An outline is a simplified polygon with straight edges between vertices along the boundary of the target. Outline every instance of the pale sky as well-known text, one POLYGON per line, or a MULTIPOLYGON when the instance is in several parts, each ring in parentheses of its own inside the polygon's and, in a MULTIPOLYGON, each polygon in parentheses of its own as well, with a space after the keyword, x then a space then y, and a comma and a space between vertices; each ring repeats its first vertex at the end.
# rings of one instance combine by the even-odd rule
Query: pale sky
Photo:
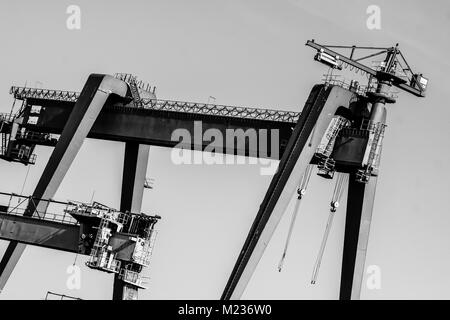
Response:
MULTIPOLYGON (((368 249, 366 266, 377 265, 381 271, 381 290, 370 290, 363 284, 361 298, 366 299, 450 299, 450 213, 448 207, 450 172, 445 166, 449 163, 450 113, 447 96, 450 70, 449 59, 450 2, 446 1, 355 1, 274 1, 161 0, 157 1, 17 1, 0 2, 0 32, 3 45, 0 62, 0 112, 9 112, 13 99, 8 93, 11 85, 23 85, 79 91, 90 73, 129 72, 157 87, 157 98, 205 102, 213 95, 222 104, 300 111, 313 85, 319 82, 326 68, 313 60, 314 51, 303 45, 309 38, 323 44, 392 46, 398 42, 412 68, 423 73, 431 80, 426 99, 400 92, 397 104, 388 106, 388 119, 368 249), (74 3, 81 8, 81 30, 66 29, 66 8, 74 3), (374 4, 381 8, 381 30, 368 30, 366 8, 374 4)), ((140 299, 216 299, 220 296, 270 181, 270 177, 260 175, 258 166, 225 166, 175 165, 171 163, 169 149, 152 147, 147 176, 155 178, 155 189, 145 191, 143 212, 163 216, 157 226, 159 233, 149 273, 151 279, 148 290, 140 291, 140 299)), ((243 297, 249 299, 338 299, 346 206, 339 208, 329 239, 317 284, 310 285, 311 274, 326 222, 333 185, 314 174, 297 221, 284 270, 279 274, 277 267, 290 221, 292 204, 281 221, 243 297)), ((85 257, 78 257, 76 264, 82 268, 81 289, 68 290, 66 269, 74 262, 74 254, 28 246, 0 297, 0 299, 43 299, 48 291, 89 299, 110 299, 112 295, 112 276, 84 267, 85 257)), ((94 190, 96 201, 119 207, 124 144, 87 139, 54 198, 60 200, 74 199, 88 202, 94 190)), ((0 191, 20 193, 28 167, 1 161, 0 191)), ((23 193, 32 193, 51 151, 49 147, 37 147, 37 164, 30 169, 23 193)), ((0 255, 8 244, 0 240, 0 255)))

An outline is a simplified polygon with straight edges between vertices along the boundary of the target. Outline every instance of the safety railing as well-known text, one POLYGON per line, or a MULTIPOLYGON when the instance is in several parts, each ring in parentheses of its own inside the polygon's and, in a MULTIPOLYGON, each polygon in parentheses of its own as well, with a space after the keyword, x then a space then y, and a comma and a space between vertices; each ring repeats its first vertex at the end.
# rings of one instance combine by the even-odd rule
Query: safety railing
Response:
POLYGON ((129 218, 129 214, 121 212, 95 202, 91 204, 70 201, 65 211, 70 214, 80 215, 93 217, 92 216, 98 217, 104 219, 108 221, 122 224, 126 224, 129 218))
POLYGON ((71 91, 58 90, 46 89, 33 88, 21 87, 17 87, 13 86, 8 92, 13 95, 15 99, 21 100, 30 98, 37 99, 55 100, 60 101, 76 102, 80 94, 79 92, 71 91))
POLYGON ((114 256, 110 253, 106 251, 102 250, 97 250, 93 249, 90 257, 86 264, 89 268, 100 269, 108 272, 119 273, 121 264, 121 261, 114 259, 114 256))
MULTIPOLYGON (((340 78, 340 75, 324 75, 322 81, 327 85, 333 85, 341 87, 347 90, 352 91, 362 96, 367 96, 368 93, 373 93, 377 92, 377 87, 376 83, 371 83, 368 85, 361 85, 354 81, 349 81, 343 78, 340 78)), ((398 99, 398 91, 389 91, 385 90, 385 91, 381 93, 393 99, 398 99)))
MULTIPOLYGON (((298 121, 300 114, 299 112, 264 109, 248 107, 243 107, 220 105, 204 103, 189 102, 143 98, 139 101, 139 105, 146 109, 162 111, 185 113, 236 118, 254 120, 262 120, 278 122, 295 123, 298 121)), ((29 98, 76 102, 79 96, 78 92, 43 89, 39 89, 20 87, 11 87, 10 93, 17 99, 24 99, 29 98)), ((128 74, 124 74, 122 78, 127 79, 128 74)))
MULTIPOLYGON (((6 205, 0 205, 0 208, 5 208, 3 213, 17 215, 22 215, 29 207, 30 201, 32 201, 35 208, 32 218, 42 219, 59 222, 73 224, 78 224, 77 220, 70 214, 74 213, 83 214, 91 216, 93 215, 97 215, 101 212, 99 208, 109 208, 107 207, 96 202, 92 204, 86 204, 81 202, 73 201, 64 202, 51 199, 38 199, 31 196, 26 196, 13 193, 0 192, 0 203, 4 203, 6 205), (38 206, 40 208, 45 208, 45 210, 37 210, 38 206), (54 212, 49 212, 49 208, 54 212)), ((119 214, 117 220, 125 225, 130 217, 135 216, 142 216, 132 213, 123 213, 111 208, 110 209, 119 214)), ((157 216, 146 216, 146 217, 155 221, 160 218, 157 216)), ((147 234, 150 236, 155 231, 151 231, 147 234)))
POLYGON ((142 103, 144 108, 161 111, 176 112, 217 116, 237 118, 243 119, 260 120, 294 123, 298 121, 300 113, 296 112, 282 111, 267 109, 262 109, 247 107, 228 106, 203 103, 187 102, 170 100, 148 99, 142 99, 142 103))
POLYGON ((122 268, 120 271, 120 278, 125 282, 139 287, 144 288, 146 281, 149 278, 144 276, 143 277, 142 273, 122 268))
POLYGON ((28 155, 27 153, 19 149, 12 149, 8 155, 7 147, 0 147, 0 156, 1 156, 12 161, 21 162, 27 164, 35 164, 38 155, 34 154, 28 155))
POLYGON ((5 113, 0 113, 0 122, 10 122, 15 121, 13 120, 17 117, 16 116, 15 114, 5 113))
POLYGON ((80 298, 74 297, 62 294, 54 293, 50 291, 48 291, 46 295, 45 300, 83 300, 80 298))
POLYGON ((384 128, 388 125, 378 122, 374 122, 369 119, 363 119, 360 126, 360 130, 374 131, 381 127, 384 133, 384 128))
POLYGON ((139 239, 138 237, 138 242, 140 241, 144 241, 144 244, 139 246, 139 243, 136 243, 135 249, 132 256, 133 262, 144 266, 148 266, 150 263, 151 257, 156 239, 157 233, 157 231, 153 229, 152 228, 149 232, 149 237, 146 239, 139 239))
MULTIPOLYGON (((67 215, 56 213, 44 212, 39 214, 36 214, 29 218, 34 218, 36 219, 54 222, 66 224, 78 225, 79 224, 76 220, 71 217, 67 215)), ((11 215, 22 216, 23 216, 26 210, 24 209, 15 209, 4 213, 11 215)))
POLYGON ((136 287, 131 285, 124 285, 123 288, 123 300, 137 300, 138 298, 138 291, 136 287))
POLYGON ((127 73, 116 73, 112 76, 115 76, 113 77, 122 81, 128 82, 135 81, 136 79, 136 77, 131 74, 127 73))
POLYGON ((153 91, 152 92, 152 87, 147 83, 141 80, 138 81, 136 76, 133 75, 128 73, 114 73, 114 78, 124 81, 130 84, 134 84, 139 90, 142 90, 151 93, 155 93, 155 87, 153 87, 153 91))
POLYGON ((26 131, 24 132, 18 131, 16 137, 16 139, 21 139, 29 141, 42 142, 52 142, 56 143, 57 141, 57 136, 53 134, 48 133, 44 133, 32 131, 26 131))
POLYGON ((368 86, 360 85, 356 82, 352 81, 348 81, 345 79, 341 79, 339 75, 324 75, 324 78, 321 80, 327 85, 332 85, 341 87, 347 90, 349 90, 361 95, 365 96, 369 87, 368 86))
POLYGON ((32 215, 27 217, 36 219, 54 222, 75 225, 79 224, 73 217, 68 214, 63 210, 60 211, 63 213, 49 212, 47 208, 51 204, 55 204, 53 205, 64 207, 64 203, 60 203, 47 200, 40 200, 39 203, 44 203, 45 210, 37 210, 38 205, 38 201, 34 201, 32 197, 25 197, 17 195, 11 194, 1 193, 0 196, 3 200, 2 202, 7 204, 0 206, 5 209, 2 213, 5 214, 18 216, 22 216, 30 209, 28 208, 34 207, 35 209, 32 215), (31 203, 34 206, 30 206, 31 203))

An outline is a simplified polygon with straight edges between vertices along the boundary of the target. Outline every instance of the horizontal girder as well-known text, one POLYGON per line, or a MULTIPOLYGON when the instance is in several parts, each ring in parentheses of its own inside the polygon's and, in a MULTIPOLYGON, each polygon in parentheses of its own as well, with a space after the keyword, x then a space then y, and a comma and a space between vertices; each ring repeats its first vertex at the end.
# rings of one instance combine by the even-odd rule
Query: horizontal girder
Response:
MULTIPOLYGON (((290 123, 296 123, 299 116, 299 112, 282 111, 266 109, 209 104, 205 103, 186 102, 169 100, 151 99, 142 98, 141 101, 143 108, 152 110, 165 111, 179 113, 185 113, 216 116, 254 120, 272 121, 290 123)), ((79 92, 35 88, 19 87, 12 86, 9 92, 18 100, 29 99, 52 100, 66 102, 76 102, 79 96, 79 92)))

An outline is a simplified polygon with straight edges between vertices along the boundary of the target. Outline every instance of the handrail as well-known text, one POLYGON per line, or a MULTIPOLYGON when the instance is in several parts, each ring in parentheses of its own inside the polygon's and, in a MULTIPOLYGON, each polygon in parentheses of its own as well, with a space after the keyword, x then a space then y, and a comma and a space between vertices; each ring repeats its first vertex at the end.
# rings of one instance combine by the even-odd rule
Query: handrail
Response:
MULTIPOLYGON (((277 110, 248 107, 231 106, 191 102, 187 102, 172 100, 153 99, 143 98, 140 101, 145 109, 183 113, 200 114, 205 115, 218 116, 256 120, 262 120, 279 122, 296 123, 300 115, 299 112, 277 110)), ((46 89, 42 89, 22 87, 17 87, 13 86, 10 90, 15 99, 41 99, 59 101, 65 101, 76 102, 79 96, 79 92, 46 89)))

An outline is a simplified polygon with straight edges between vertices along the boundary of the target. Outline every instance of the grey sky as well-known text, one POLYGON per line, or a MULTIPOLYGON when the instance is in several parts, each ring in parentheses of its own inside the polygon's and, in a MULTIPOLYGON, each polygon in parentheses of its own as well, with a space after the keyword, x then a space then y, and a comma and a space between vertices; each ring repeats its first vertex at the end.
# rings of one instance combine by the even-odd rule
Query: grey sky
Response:
MULTIPOLYGON (((13 101, 8 92, 10 85, 35 85, 38 80, 47 88, 80 90, 89 73, 129 72, 156 86, 158 98, 206 102, 210 95, 217 98, 216 103, 300 111, 312 86, 319 81, 327 68, 313 61, 313 51, 303 45, 311 37, 320 43, 391 46, 398 42, 412 66, 430 78, 428 96, 423 100, 401 92, 397 104, 388 106, 388 118, 366 265, 379 265, 382 273, 382 289, 370 291, 363 285, 362 298, 371 299, 409 298, 450 298, 450 234, 450 219, 448 204, 450 173, 446 166, 449 162, 450 115, 448 100, 450 5, 448 1, 273 1, 160 1, 4 1, 0 2, 0 32, 3 45, 0 63, 0 112, 8 112, 13 101), (381 30, 369 30, 366 26, 366 7, 374 3, 381 7, 381 30), (81 7, 81 30, 66 29, 66 8, 73 3, 81 7)), ((271 178, 259 175, 258 166, 175 166, 170 161, 170 150, 154 147, 150 152, 148 176, 155 177, 155 189, 145 193, 143 211, 162 216, 150 274, 150 289, 140 292, 140 299, 187 298, 218 299, 271 178)), ((338 211, 331 233, 317 284, 309 285, 313 266, 325 225, 333 185, 314 175, 306 198, 302 205, 284 270, 280 274, 276 269, 288 227, 291 211, 284 216, 243 298, 313 299, 338 297, 345 206, 338 211)), ((73 263, 75 255, 28 246, 0 299, 42 299, 48 290, 88 299, 111 299, 113 277, 84 267, 84 257, 78 257, 77 264, 83 268, 81 290, 68 290, 66 268, 73 263)), ((96 200, 118 208, 124 147, 121 143, 87 140, 54 198, 89 201, 94 190, 96 200)), ((20 192, 28 168, 0 161, 0 191, 20 192)), ((37 165, 31 167, 23 194, 31 194, 51 152, 49 148, 39 147, 37 165)), ((0 241, 0 254, 6 248, 6 242, 0 241)))

